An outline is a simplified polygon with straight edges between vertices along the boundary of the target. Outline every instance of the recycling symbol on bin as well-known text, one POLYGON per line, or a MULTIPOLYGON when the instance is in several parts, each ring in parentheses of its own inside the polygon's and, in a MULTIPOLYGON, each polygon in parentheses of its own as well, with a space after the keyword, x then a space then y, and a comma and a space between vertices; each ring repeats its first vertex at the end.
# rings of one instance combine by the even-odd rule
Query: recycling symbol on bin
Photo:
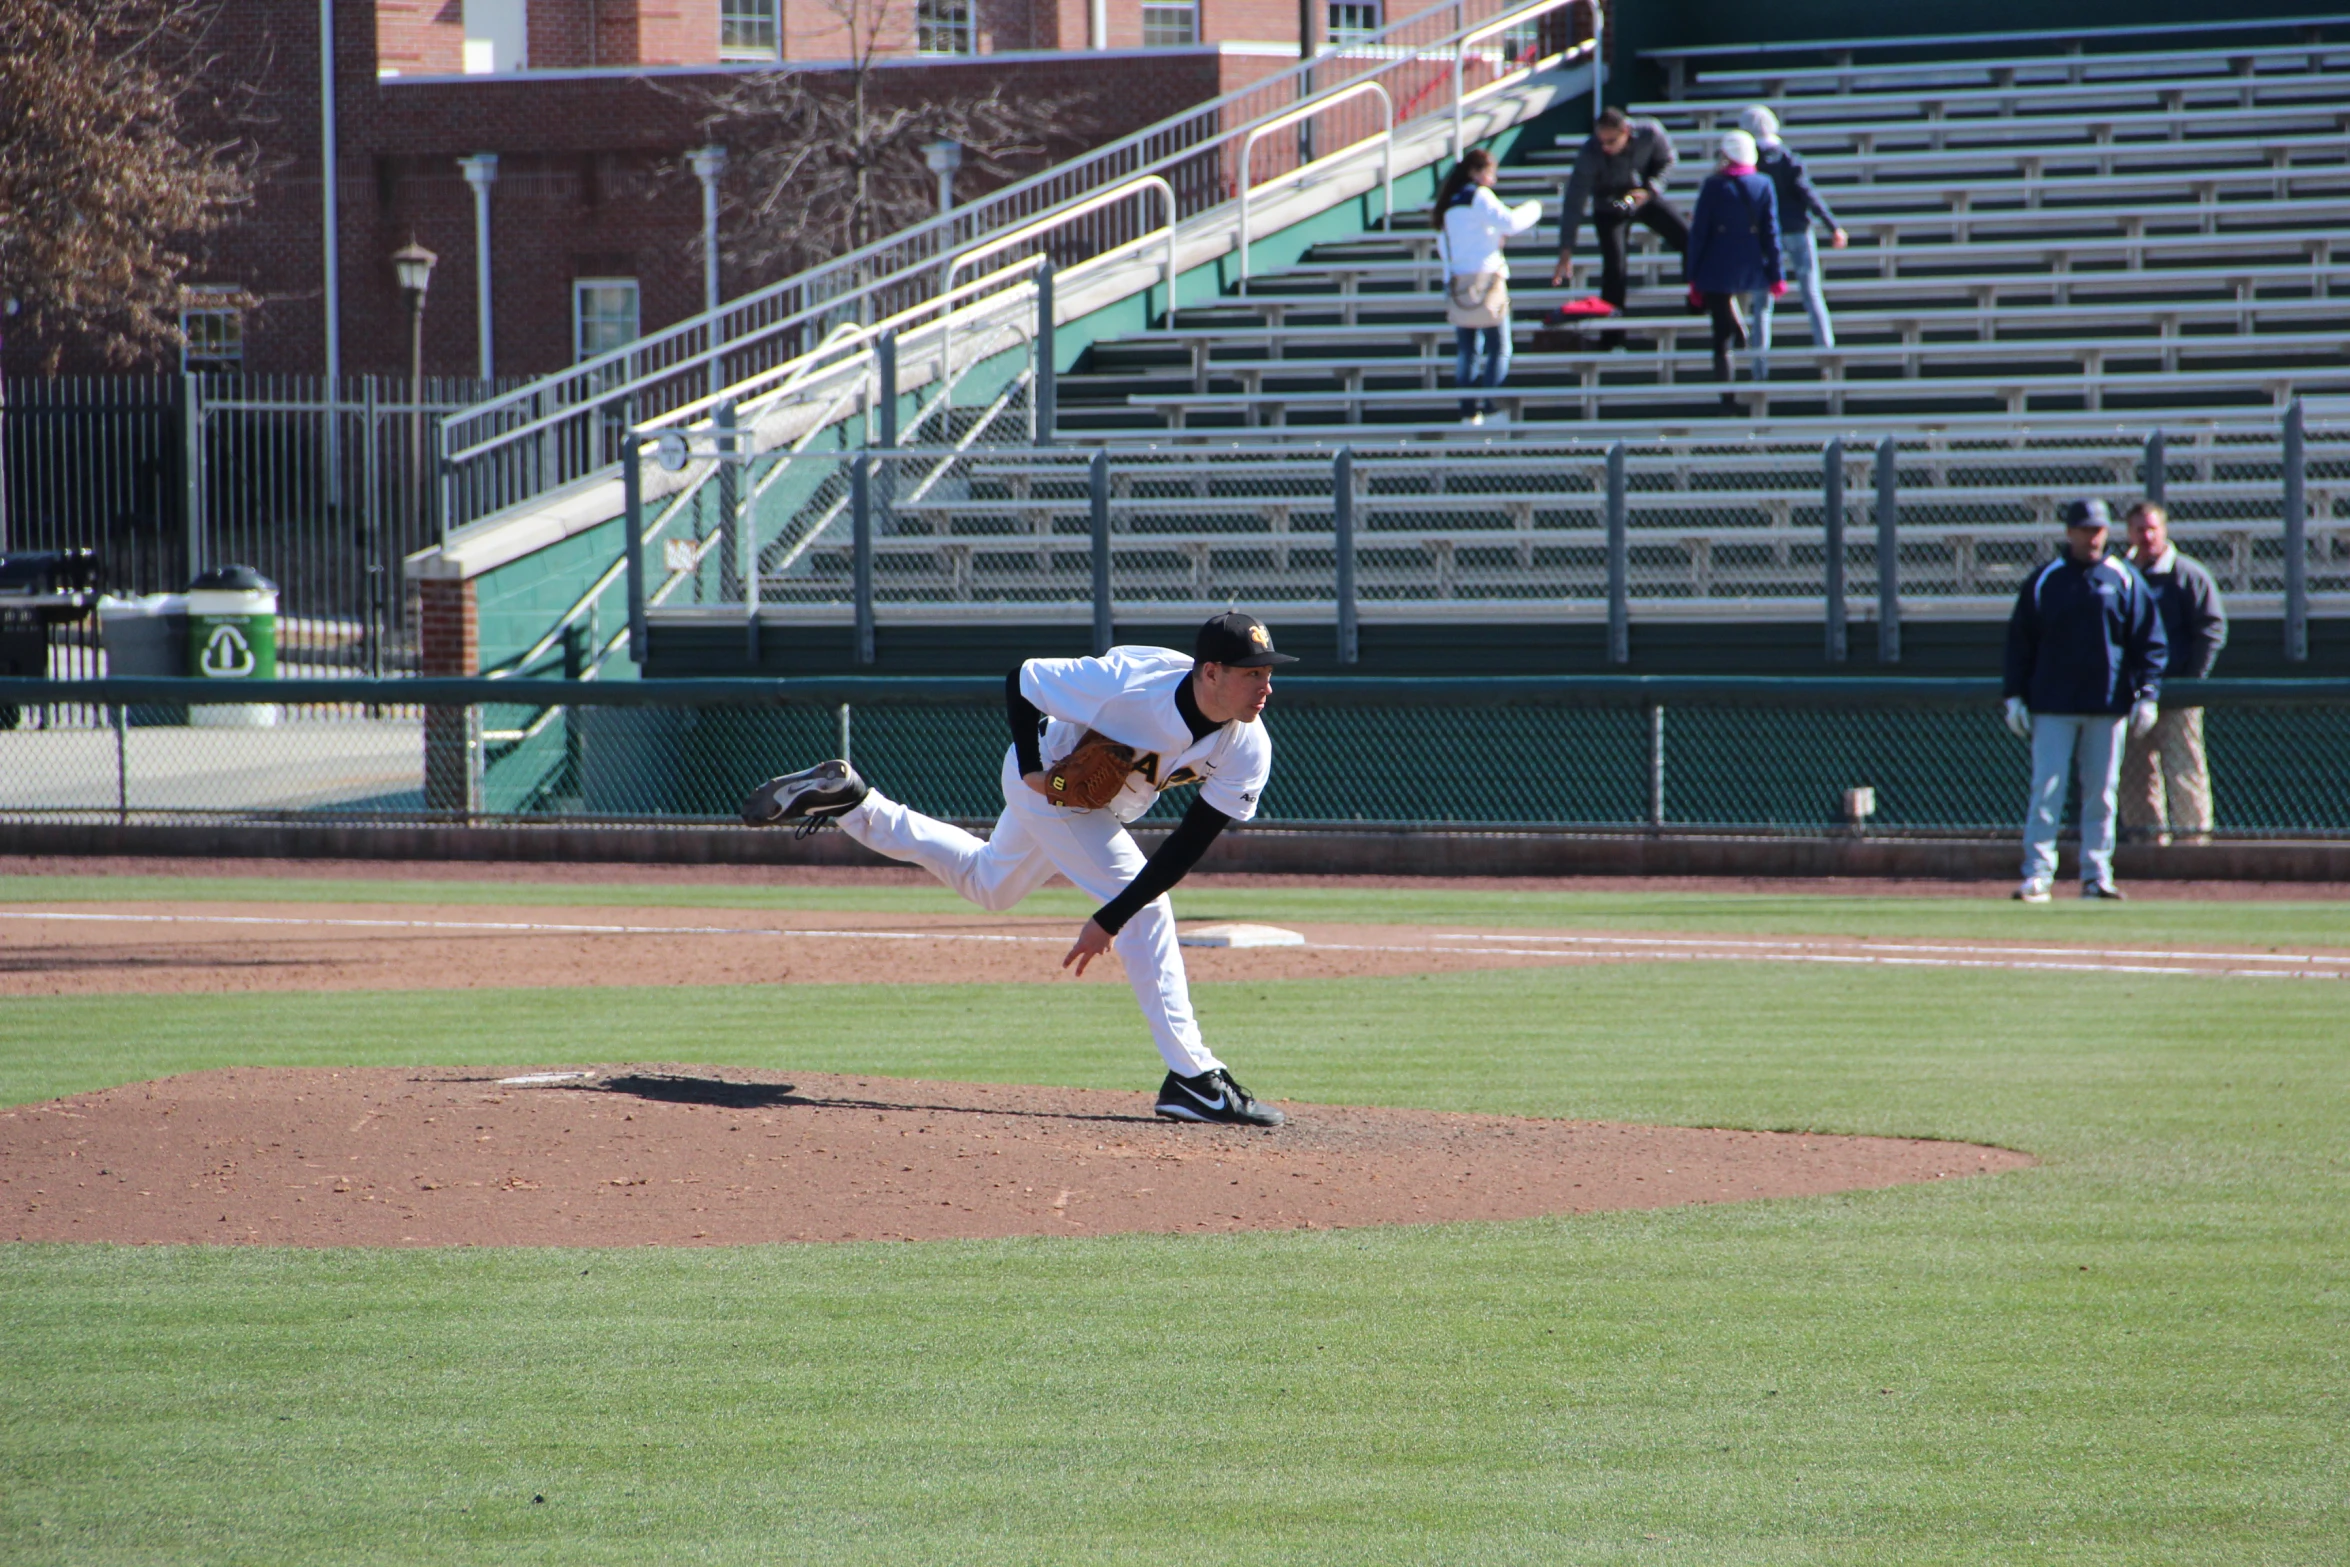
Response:
POLYGON ((213 678, 244 678, 253 674, 257 661, 242 630, 231 624, 221 624, 213 628, 199 656, 199 667, 205 676, 213 678))

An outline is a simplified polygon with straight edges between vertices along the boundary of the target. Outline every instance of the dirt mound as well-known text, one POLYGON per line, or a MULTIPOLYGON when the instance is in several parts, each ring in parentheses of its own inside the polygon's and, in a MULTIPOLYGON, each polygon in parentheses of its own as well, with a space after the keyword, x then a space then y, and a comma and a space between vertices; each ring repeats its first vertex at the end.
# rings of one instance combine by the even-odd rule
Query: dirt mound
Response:
POLYGON ((1158 1121, 1147 1094, 640 1065, 596 1068, 304 1070, 242 1068, 192 1074, 0 1111, 0 1236, 22 1241, 332 1245, 676 1245, 1308 1228, 1476 1220, 1805 1195, 2007 1171, 2032 1161, 2008 1150, 1917 1140, 1622 1125, 1284 1103, 1291 1125, 1271 1133, 1158 1121))

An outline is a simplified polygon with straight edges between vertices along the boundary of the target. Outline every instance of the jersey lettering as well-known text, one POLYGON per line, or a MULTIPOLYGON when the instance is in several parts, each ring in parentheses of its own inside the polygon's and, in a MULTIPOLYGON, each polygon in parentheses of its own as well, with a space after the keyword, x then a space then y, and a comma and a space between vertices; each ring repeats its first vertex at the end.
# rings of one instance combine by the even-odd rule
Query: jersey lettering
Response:
POLYGON ((1134 758, 1132 770, 1157 787, 1164 787, 1158 784, 1158 769, 1160 765, 1160 759, 1156 752, 1137 752, 1134 758))
POLYGON ((1189 766, 1184 766, 1176 771, 1156 786, 1160 792, 1184 785, 1202 781, 1204 775, 1189 766))

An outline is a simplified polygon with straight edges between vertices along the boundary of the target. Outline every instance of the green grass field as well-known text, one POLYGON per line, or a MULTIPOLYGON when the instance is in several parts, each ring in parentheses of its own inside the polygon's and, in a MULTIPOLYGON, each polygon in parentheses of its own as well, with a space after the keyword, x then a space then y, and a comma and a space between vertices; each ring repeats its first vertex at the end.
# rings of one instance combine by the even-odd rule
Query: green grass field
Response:
MULTIPOLYGON (((0 1246, 0 1558, 13 1562, 1853 1562, 2348 1562, 2350 1545, 2350 983, 1679 963, 1200 989, 1209 1035, 1253 1088, 1275 1097, 1534 1114, 1967 1138, 2030 1150, 2038 1167, 1995 1179, 1821 1199, 1476 1226, 1175 1238, 641 1251, 342 1251, 0 1246)), ((897 986, 0 1001, 0 1103, 203 1067, 652 1059, 1146 1089, 1158 1070, 1122 988, 897 986)), ((1236 892, 1181 898, 1185 915, 2134 940, 2344 941, 2350 909, 2310 904, 2018 908, 1966 902, 1471 894, 1435 889, 1388 894, 1236 892)), ((931 894, 478 885, 11 879, 0 900, 180 896, 915 909, 931 894)))

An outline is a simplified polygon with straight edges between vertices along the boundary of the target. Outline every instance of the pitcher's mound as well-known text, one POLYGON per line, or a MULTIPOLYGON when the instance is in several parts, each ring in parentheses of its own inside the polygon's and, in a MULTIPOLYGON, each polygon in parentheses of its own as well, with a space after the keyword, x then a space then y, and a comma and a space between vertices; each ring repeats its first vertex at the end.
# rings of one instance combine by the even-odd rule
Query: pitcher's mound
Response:
POLYGON ((1325 1227, 1474 1220, 1814 1194, 1998 1172, 2031 1162, 2013 1151, 1934 1141, 1568 1122, 1374 1108, 1283 1104, 1291 1123, 1274 1133, 1159 1121, 1147 1094, 666 1066, 492 1069, 228 1070, 198 1073, 0 1111, 0 1234, 17 1240, 302 1245, 675 1245, 1325 1227))

